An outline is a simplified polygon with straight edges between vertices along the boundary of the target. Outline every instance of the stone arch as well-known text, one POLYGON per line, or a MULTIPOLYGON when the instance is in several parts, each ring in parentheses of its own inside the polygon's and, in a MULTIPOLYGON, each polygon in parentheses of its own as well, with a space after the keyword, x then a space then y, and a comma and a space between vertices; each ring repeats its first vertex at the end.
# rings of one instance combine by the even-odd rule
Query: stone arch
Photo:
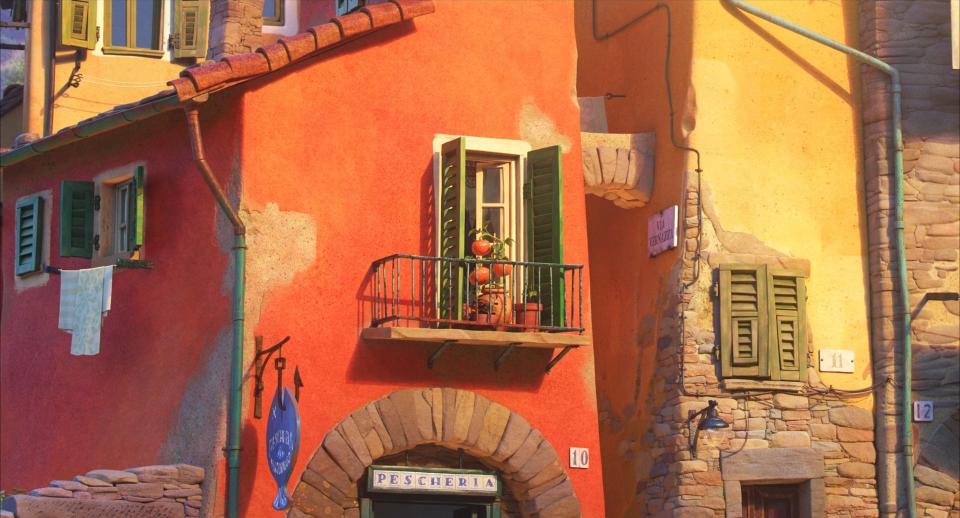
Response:
POLYGON ((581 516, 579 503, 561 461, 552 445, 520 415, 499 404, 471 391, 448 388, 401 389, 357 409, 328 432, 310 459, 294 491, 292 506, 287 516, 292 518, 315 517, 338 517, 353 518, 359 516, 358 483, 365 474, 366 468, 380 458, 413 449, 422 445, 438 445, 455 451, 462 448, 464 452, 500 473, 502 480, 517 500, 522 516, 533 518, 572 518, 581 516))

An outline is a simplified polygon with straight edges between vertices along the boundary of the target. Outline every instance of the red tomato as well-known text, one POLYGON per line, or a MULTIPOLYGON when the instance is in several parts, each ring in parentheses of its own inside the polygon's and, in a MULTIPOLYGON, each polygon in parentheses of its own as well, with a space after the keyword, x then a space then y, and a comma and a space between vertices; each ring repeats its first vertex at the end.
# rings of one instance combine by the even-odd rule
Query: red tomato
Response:
POLYGON ((478 266, 470 275, 469 279, 471 284, 487 284, 490 279, 490 270, 487 268, 482 266, 478 266))
POLYGON ((513 266, 509 264, 499 263, 493 263, 492 269, 494 276, 499 277, 504 277, 510 275, 512 271, 513 266))
POLYGON ((476 257, 483 257, 489 254, 492 248, 492 244, 488 241, 483 239, 478 239, 473 242, 471 246, 471 250, 476 257))

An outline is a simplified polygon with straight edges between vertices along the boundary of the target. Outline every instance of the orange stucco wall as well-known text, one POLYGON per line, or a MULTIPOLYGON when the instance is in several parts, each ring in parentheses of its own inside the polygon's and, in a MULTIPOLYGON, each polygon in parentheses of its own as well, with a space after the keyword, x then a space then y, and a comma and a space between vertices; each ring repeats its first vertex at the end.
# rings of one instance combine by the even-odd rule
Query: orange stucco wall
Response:
MULTIPOLYGON (((603 41, 594 40, 592 2, 576 3, 576 26, 579 57, 578 96, 600 96, 608 92, 627 95, 605 101, 609 133, 656 133, 654 188, 650 202, 645 207, 626 210, 596 196, 587 196, 587 211, 595 340, 604 345, 595 349, 605 480, 618 482, 605 484, 607 517, 641 516, 644 508, 636 499, 637 483, 645 478, 652 462, 642 440, 666 401, 665 387, 653 383, 653 374, 658 366, 658 352, 672 344, 660 343, 672 321, 672 316, 664 313, 678 277, 679 248, 649 258, 647 247, 647 220, 653 214, 674 204, 682 207, 683 176, 695 168, 694 158, 670 145, 669 114, 664 76, 667 25, 664 11, 656 11, 624 31, 603 41)), ((671 77, 678 139, 685 140, 683 124, 689 82, 692 2, 671 2, 672 30, 671 77)), ((598 34, 610 32, 656 5, 654 1, 600 1, 597 10, 598 34)))
MULTIPOLYGON (((365 342, 357 337, 370 313, 362 315, 365 281, 372 261, 394 253, 432 254, 432 140, 437 133, 523 140, 526 130, 520 116, 524 103, 534 103, 572 145, 564 155, 564 206, 565 262, 587 262, 585 217, 578 143, 579 119, 574 97, 576 52, 573 30, 573 4, 551 2, 438 2, 436 13, 416 20, 415 27, 391 28, 311 64, 299 66, 280 80, 252 84, 244 98, 244 109, 251 131, 245 132, 242 161, 244 206, 255 212, 275 203, 281 212, 305 215, 316 225, 316 260, 286 284, 265 292, 254 331, 270 344, 289 334, 293 339, 287 351, 289 365, 298 365, 308 386, 302 394, 304 463, 317 448, 324 434, 354 409, 399 387, 452 386, 474 390, 525 416, 563 456, 572 445, 598 449, 592 354, 587 349, 570 353, 548 376, 543 373, 547 352, 527 350, 514 353, 498 372, 492 368, 498 349, 455 347, 441 358, 433 371, 426 368, 426 359, 436 346, 365 342)), ((244 450, 259 452, 244 468, 245 474, 257 473, 245 504, 253 516, 267 513, 275 490, 262 454, 263 421, 248 421, 256 432, 245 436, 244 450)), ((586 517, 604 517, 600 464, 592 464, 589 470, 569 470, 586 517)), ((263 260, 251 249, 251 261, 263 260)))
MULTIPOLYGON (((567 470, 586 517, 605 517, 592 351, 574 350, 547 375, 543 370, 551 353, 532 349, 514 351, 498 372, 493 367, 498 348, 454 346, 429 371, 425 361, 436 346, 361 341, 359 331, 368 324, 366 281, 372 261, 394 253, 433 253, 432 140, 437 133, 526 140, 535 148, 564 142, 564 260, 569 263, 588 263, 586 217, 580 161, 573 4, 548 1, 439 2, 434 14, 387 29, 317 58, 211 98, 202 108, 204 133, 214 169, 238 192, 248 229, 246 362, 249 369, 255 335, 269 345, 289 334, 287 384, 294 366, 303 374, 301 452, 291 489, 327 431, 356 408, 402 387, 450 386, 476 391, 524 416, 565 458, 569 447, 588 447, 593 454, 589 470, 567 470)), ((149 170, 148 258, 158 264, 152 272, 120 271, 99 357, 69 357, 69 336, 56 329, 57 280, 19 294, 4 282, 2 487, 30 487, 97 467, 119 467, 177 460, 174 435, 197 421, 179 409, 192 394, 221 390, 210 381, 218 372, 203 361, 216 356, 218 340, 229 340, 229 233, 217 217, 209 194, 191 167, 181 114, 170 114, 28 161, 5 173, 5 221, 12 221, 12 199, 38 189, 55 189, 60 178, 88 178, 105 168, 145 159, 149 170)), ((245 378, 241 507, 244 517, 276 516, 271 507, 276 488, 265 461, 265 420, 252 419, 253 379, 245 378)), ((4 280, 11 279, 12 238, 4 233, 4 280)), ((224 417, 219 414, 201 427, 221 429, 224 417)), ((272 370, 265 378, 268 397, 276 387, 272 370)), ((585 280, 584 313, 590 314, 589 289, 585 280)), ((81 261, 56 260, 66 267, 81 267, 81 261)), ((207 448, 219 452, 222 436, 207 448)))

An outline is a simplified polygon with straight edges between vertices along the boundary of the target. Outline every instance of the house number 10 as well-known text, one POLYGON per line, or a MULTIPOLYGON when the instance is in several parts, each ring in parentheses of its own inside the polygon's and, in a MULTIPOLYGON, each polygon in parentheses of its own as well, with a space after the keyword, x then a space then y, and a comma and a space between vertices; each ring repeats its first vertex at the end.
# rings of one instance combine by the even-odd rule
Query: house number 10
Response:
POLYGON ((570 456, 569 463, 571 468, 585 469, 589 467, 589 452, 588 448, 581 448, 571 447, 569 455, 570 456))

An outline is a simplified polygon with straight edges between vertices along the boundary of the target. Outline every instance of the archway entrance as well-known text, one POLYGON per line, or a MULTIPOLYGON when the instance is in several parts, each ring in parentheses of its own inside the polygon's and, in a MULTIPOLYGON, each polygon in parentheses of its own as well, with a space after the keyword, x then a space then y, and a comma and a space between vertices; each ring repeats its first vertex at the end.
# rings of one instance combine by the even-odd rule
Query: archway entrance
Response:
POLYGON ((405 516, 397 513, 412 512, 417 502, 438 512, 459 518, 494 518, 494 506, 502 517, 572 518, 580 517, 580 506, 563 466, 551 444, 521 416, 502 405, 470 391, 446 388, 400 390, 357 409, 326 434, 321 447, 313 454, 294 492, 290 517, 327 516, 359 518, 372 512, 380 501, 381 513, 372 516, 405 516), (446 495, 434 494, 427 498, 421 498, 423 492, 414 488, 409 492, 398 486, 396 492, 370 491, 370 466, 405 468, 472 471, 495 476, 499 486, 499 494, 446 495))

